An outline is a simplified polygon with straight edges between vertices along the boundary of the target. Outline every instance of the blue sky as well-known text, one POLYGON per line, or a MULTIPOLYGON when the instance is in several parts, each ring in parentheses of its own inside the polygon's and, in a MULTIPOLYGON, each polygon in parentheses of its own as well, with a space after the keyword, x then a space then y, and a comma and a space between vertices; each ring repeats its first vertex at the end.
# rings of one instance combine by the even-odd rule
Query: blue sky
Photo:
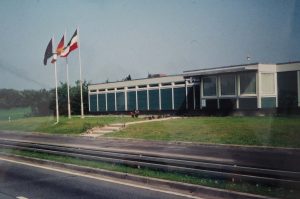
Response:
MULTIPOLYGON (((153 0, 122 0, 116 1, 102 0, 63 0, 59 1, 49 0, 1 0, 0 5, 0 88, 30 89, 49 88, 54 87, 54 71, 52 65, 43 66, 42 61, 46 46, 52 36, 55 36, 55 47, 66 30, 68 40, 78 25, 80 29, 80 41, 83 72, 83 78, 93 83, 104 82, 107 78, 111 81, 119 80, 130 74, 134 78, 141 78, 146 77, 148 73, 157 73, 176 74, 186 70, 246 63, 246 58, 249 54, 252 62, 271 63, 294 61, 300 61, 300 1, 286 0, 153 0)), ((79 78, 78 51, 74 51, 69 57, 71 83, 79 78)), ((65 81, 65 60, 58 60, 59 81, 65 81)))

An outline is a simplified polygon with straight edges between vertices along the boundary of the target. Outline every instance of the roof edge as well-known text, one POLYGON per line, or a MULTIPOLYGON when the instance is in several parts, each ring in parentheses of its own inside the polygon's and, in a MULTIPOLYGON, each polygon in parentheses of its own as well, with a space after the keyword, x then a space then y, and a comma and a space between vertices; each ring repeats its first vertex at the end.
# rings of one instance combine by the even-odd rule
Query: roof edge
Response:
POLYGON ((280 65, 289 64, 300 63, 300 61, 294 61, 290 62, 286 62, 278 63, 275 65, 280 65))
POLYGON ((108 84, 112 83, 127 82, 139 80, 154 79, 159 78, 170 77, 179 76, 183 76, 183 74, 173 74, 175 75, 170 75, 159 77, 155 77, 147 78, 149 77, 143 78, 141 78, 129 80, 122 81, 122 80, 117 81, 109 82, 96 83, 88 84, 89 86, 91 85, 95 85, 108 84))
POLYGON ((244 64, 234 65, 225 66, 215 67, 207 68, 199 69, 189 70, 183 71, 183 73, 194 72, 196 71, 207 70, 219 69, 226 68, 237 67, 242 66, 257 65, 262 63, 255 62, 255 63, 244 64))

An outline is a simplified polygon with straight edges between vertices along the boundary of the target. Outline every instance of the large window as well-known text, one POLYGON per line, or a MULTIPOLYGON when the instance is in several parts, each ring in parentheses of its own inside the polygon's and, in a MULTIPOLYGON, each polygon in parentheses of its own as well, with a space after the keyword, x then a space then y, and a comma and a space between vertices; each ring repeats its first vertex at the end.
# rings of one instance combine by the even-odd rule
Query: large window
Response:
POLYGON ((235 89, 235 75, 233 74, 229 74, 225 75, 221 75, 220 80, 221 78, 221 95, 234 95, 236 94, 235 89))
POLYGON ((169 89, 161 89, 161 109, 164 110, 171 110, 172 108, 172 90, 171 88, 169 89))
POLYGON ((210 77, 204 77, 203 80, 203 95, 206 96, 216 96, 216 76, 212 76, 210 77))
POLYGON ((249 73, 244 73, 240 74, 240 94, 256 94, 256 72, 247 72, 249 73))
POLYGON ((274 74, 275 73, 263 73, 261 74, 261 78, 262 84, 261 82, 262 90, 263 94, 274 94, 275 92, 274 74))

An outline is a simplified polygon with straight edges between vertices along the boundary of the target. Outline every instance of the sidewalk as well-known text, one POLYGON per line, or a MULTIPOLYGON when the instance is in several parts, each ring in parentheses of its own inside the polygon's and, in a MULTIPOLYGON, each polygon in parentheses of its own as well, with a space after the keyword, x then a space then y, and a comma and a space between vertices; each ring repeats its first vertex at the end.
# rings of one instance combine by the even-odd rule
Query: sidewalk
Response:
POLYGON ((135 124, 152 122, 168 120, 173 119, 177 119, 181 117, 168 117, 166 118, 152 119, 137 121, 133 122, 121 123, 116 123, 104 126, 105 127, 95 127, 86 131, 86 132, 82 134, 82 136, 95 138, 100 137, 108 133, 113 133, 111 132, 119 131, 127 127, 127 126, 135 124))

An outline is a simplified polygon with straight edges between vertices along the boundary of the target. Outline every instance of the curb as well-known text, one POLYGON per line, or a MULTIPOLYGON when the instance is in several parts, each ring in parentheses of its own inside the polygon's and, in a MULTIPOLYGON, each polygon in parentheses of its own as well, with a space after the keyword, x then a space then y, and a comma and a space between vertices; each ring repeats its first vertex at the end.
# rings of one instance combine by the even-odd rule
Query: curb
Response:
POLYGON ((91 175, 99 175, 100 177, 117 179, 118 180, 123 180, 131 183, 140 184, 150 187, 161 189, 165 189, 170 191, 175 191, 193 196, 209 198, 244 199, 277 199, 272 197, 262 196, 248 193, 244 193, 236 191, 232 191, 209 187, 200 185, 196 185, 184 183, 165 180, 147 177, 139 176, 131 174, 111 171, 83 166, 80 166, 72 164, 55 162, 56 161, 45 160, 34 158, 25 157, 17 155, 5 154, 1 153, 0 156, 13 160, 21 161, 38 165, 44 165, 50 166, 54 168, 64 169, 70 171, 75 171, 86 174, 91 175))
POLYGON ((255 151, 269 150, 276 151, 290 151, 299 152, 300 154, 300 148, 286 147, 278 147, 268 146, 248 145, 228 144, 212 143, 198 142, 178 141, 172 141, 152 140, 148 140, 136 138, 125 138, 111 137, 107 136, 109 137, 100 137, 96 139, 110 140, 123 141, 135 142, 133 141, 140 142, 144 142, 151 143, 155 144, 155 143, 159 144, 172 145, 172 144, 182 146, 198 146, 202 147, 219 148, 226 148, 239 149, 255 151))

